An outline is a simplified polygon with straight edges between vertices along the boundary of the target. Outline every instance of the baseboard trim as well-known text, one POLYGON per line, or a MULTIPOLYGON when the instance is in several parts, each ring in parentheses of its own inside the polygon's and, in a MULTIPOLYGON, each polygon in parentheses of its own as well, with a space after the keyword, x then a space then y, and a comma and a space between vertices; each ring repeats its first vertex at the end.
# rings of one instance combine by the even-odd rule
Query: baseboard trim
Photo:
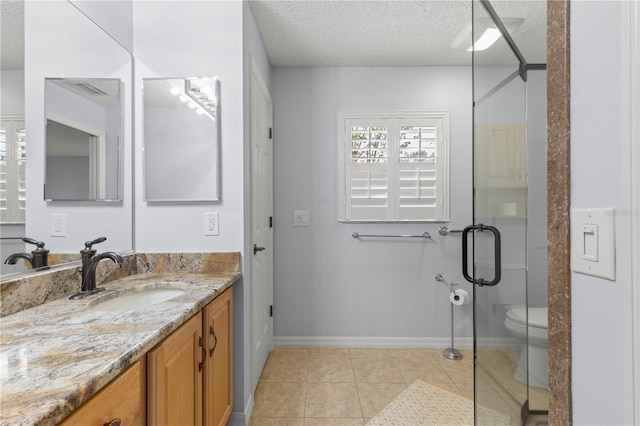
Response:
MULTIPOLYGON (((407 337, 403 338, 387 337, 351 337, 313 336, 279 336, 274 338, 274 347, 365 347, 388 348, 446 348, 451 346, 451 338, 419 338, 407 337)), ((520 348, 521 344, 519 340, 515 338, 481 338, 478 342, 478 347, 482 349, 490 348, 501 349, 516 349, 520 348)), ((454 347, 464 349, 473 347, 473 338, 469 337, 454 338, 454 347)))
POLYGON ((251 417, 252 412, 254 404, 253 394, 250 394, 247 402, 244 409, 244 412, 232 412, 226 424, 228 426, 247 426, 251 417))

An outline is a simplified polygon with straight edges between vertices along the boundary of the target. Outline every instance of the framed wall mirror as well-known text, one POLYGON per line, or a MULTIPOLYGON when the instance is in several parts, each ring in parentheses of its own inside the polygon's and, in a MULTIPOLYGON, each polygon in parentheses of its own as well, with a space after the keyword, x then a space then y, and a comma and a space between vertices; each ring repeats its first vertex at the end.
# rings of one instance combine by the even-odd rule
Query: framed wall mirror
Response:
POLYGON ((45 110, 46 124, 45 153, 45 201, 121 201, 122 168, 121 164, 122 106, 122 82, 118 79, 45 79, 45 110))
POLYGON ((145 201, 211 201, 220 199, 220 171, 219 136, 220 82, 216 77, 186 78, 143 79, 144 197, 145 201))
MULTIPOLYGON (((15 164, 13 178, 7 184, 16 200, 11 216, 3 215, 0 225, 0 263, 2 280, 14 278, 32 269, 28 262, 4 263, 12 254, 30 254, 36 247, 25 242, 24 238, 44 243, 49 253, 48 265, 52 266, 63 265, 78 260, 85 241, 104 236, 108 239, 97 248, 101 251, 110 250, 125 253, 133 251, 132 146, 132 89, 133 85, 132 50, 132 1, 113 2, 71 1, 33 2, 1 2, 2 36, 0 79, 2 95, 0 112, 2 128, 7 136, 7 160, 10 153, 15 164), (52 194, 45 195, 45 183, 49 184, 45 171, 47 167, 47 120, 44 109, 52 105, 45 93, 48 80, 86 81, 108 93, 101 85, 108 82, 116 89, 120 110, 119 114, 118 155, 96 159, 95 196, 70 198, 66 202, 52 194), (64 235, 53 236, 52 226, 53 218, 66 217, 66 229, 64 235), (118 170, 110 166, 116 159, 118 170), (99 171, 101 160, 105 167, 99 171), (96 202, 97 198, 109 202, 96 202)), ((104 131, 104 147, 108 155, 109 139, 113 132, 104 131)), ((84 121, 58 111, 58 115, 80 124, 84 121)))

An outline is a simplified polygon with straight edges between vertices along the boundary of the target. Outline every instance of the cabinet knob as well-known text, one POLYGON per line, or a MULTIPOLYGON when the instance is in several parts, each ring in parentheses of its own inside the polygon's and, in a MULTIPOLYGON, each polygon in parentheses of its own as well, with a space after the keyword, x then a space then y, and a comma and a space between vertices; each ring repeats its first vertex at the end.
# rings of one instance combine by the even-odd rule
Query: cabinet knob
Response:
POLYGON ((121 426, 121 419, 119 418, 114 418, 108 422, 103 424, 103 426, 121 426))

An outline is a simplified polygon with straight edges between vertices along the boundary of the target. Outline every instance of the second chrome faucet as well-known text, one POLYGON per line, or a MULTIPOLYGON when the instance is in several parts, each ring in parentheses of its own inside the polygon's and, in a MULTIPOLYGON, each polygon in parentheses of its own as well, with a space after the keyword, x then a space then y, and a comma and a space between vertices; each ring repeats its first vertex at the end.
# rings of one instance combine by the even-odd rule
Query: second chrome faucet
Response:
POLYGON ((81 250, 82 268, 81 272, 82 280, 82 286, 80 292, 70 297, 70 300, 82 299, 94 294, 96 294, 106 290, 102 287, 96 288, 96 270, 99 262, 105 259, 110 259, 115 263, 120 265, 124 261, 123 257, 116 253, 111 251, 98 254, 96 250, 92 248, 93 245, 105 241, 107 237, 100 237, 92 241, 85 242, 85 248, 81 250))

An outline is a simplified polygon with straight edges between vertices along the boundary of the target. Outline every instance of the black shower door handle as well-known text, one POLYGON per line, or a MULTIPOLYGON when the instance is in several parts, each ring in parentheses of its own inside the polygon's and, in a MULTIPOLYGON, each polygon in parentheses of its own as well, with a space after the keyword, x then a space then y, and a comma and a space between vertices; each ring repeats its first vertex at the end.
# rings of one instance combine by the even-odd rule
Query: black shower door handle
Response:
POLYGON ((480 224, 467 226, 462 233, 462 270, 464 278, 471 283, 481 286, 495 286, 501 281, 501 240, 500 233, 496 227, 480 224), (494 278, 490 281, 485 280, 482 278, 475 279, 468 274, 468 232, 477 231, 481 232, 488 231, 494 234, 494 278))

